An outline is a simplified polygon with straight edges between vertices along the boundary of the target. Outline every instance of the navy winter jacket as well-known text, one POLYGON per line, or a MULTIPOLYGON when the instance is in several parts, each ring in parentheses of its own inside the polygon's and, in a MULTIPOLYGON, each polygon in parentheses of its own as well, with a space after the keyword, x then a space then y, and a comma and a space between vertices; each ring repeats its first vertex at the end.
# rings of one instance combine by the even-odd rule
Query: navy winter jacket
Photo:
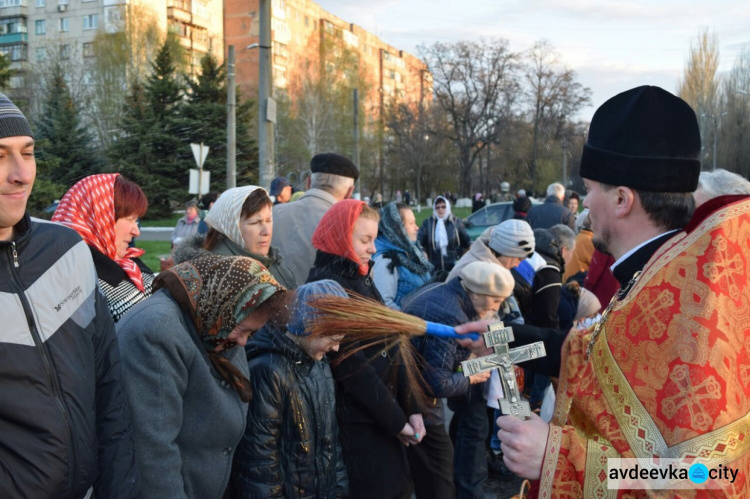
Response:
POLYGON ((128 498, 137 496, 139 483, 131 434, 130 416, 121 379, 120 358, 113 322, 106 301, 97 288, 97 277, 89 248, 73 230, 56 224, 31 219, 27 214, 15 227, 17 236, 13 241, 0 241, 0 309, 3 315, 0 336, 0 497, 83 498, 92 487, 96 498, 128 498))
MULTIPOLYGON (((426 335, 412 339, 414 346, 425 361, 424 377, 433 396, 428 407, 428 413, 425 419, 427 423, 433 425, 442 423, 444 418, 442 403, 439 399, 444 398, 465 396, 469 391, 470 381, 463 373, 457 371, 460 362, 467 359, 470 352, 457 344, 455 340, 426 335)), ((472 321, 477 319, 476 312, 466 292, 460 283, 460 278, 456 277, 443 284, 427 288, 423 291, 417 291, 404 307, 404 312, 426 320, 452 326, 472 321)))

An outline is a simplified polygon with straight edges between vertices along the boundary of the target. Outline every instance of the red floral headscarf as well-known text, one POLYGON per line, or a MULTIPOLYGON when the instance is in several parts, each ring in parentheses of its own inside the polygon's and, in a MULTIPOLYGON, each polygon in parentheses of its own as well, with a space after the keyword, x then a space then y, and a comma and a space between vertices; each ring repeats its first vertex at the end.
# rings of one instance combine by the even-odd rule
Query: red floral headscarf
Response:
POLYGON ((320 221, 312 238, 312 243, 315 248, 322 251, 349 259, 357 264, 361 275, 367 275, 369 271, 369 265, 360 263, 360 259, 354 250, 352 243, 352 238, 355 222, 359 217, 365 204, 362 200, 347 199, 336 203, 326 212, 320 221))
POLYGON ((132 259, 144 254, 145 250, 137 248, 129 248, 123 258, 118 258, 115 237, 115 222, 114 189, 115 181, 119 174, 98 174, 83 178, 67 191, 60 202, 51 220, 74 229, 83 239, 86 243, 114 261, 123 269, 133 283, 141 292, 145 291, 141 270, 132 259))

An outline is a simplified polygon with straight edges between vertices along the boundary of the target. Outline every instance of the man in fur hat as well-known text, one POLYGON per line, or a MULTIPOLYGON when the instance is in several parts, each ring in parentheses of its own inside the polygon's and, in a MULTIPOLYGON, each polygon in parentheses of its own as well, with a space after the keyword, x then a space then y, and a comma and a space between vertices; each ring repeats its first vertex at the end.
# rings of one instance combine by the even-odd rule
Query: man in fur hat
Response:
MULTIPOLYGON (((570 332, 564 343, 555 413, 549 426, 534 415, 523 421, 507 415, 497 419, 506 465, 518 475, 536 480, 540 497, 605 497, 619 492, 608 488, 608 461, 613 458, 673 458, 690 464, 703 463, 710 469, 719 465, 732 470, 730 479, 709 481, 725 496, 746 497, 750 494, 750 454, 750 328, 747 321, 750 290, 748 247, 750 243, 750 197, 726 196, 715 198, 694 212, 692 193, 698 185, 700 137, 696 116, 686 102, 659 88, 644 86, 619 94, 602 105, 594 115, 582 157, 580 173, 588 191, 584 204, 590 211, 595 246, 616 258, 612 270, 622 286, 594 328, 570 332)), ((554 342, 551 338, 545 345, 555 358, 554 342)))

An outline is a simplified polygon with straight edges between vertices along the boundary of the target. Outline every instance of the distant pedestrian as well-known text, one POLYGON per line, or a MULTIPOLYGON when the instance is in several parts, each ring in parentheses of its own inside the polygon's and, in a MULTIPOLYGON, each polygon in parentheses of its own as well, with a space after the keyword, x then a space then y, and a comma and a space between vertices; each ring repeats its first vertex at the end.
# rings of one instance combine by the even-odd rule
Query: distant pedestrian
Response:
POLYGON ((395 202, 397 203, 401 203, 403 198, 402 199, 402 194, 400 190, 397 190, 396 193, 395 198, 395 202))
POLYGON ((273 205, 288 203, 292 195, 292 188, 287 179, 282 176, 277 177, 271 182, 269 195, 275 198, 273 205))
POLYGON ((474 198, 472 202, 472 213, 473 213, 480 210, 485 207, 485 203, 483 198, 483 194, 481 192, 477 192, 474 196, 474 198))
POLYGON ((412 202, 411 195, 408 189, 404 192, 403 200, 404 204, 409 205, 411 205, 411 200, 412 202))
POLYGON ((200 221, 199 215, 198 204, 197 200, 189 200, 185 205, 185 215, 179 219, 172 235, 172 245, 173 247, 181 243, 185 239, 191 237, 197 233, 200 221))
POLYGON ((533 229, 548 229, 554 225, 561 223, 568 225, 571 229, 575 229, 575 218, 569 209, 563 205, 565 190, 562 184, 556 183, 548 185, 547 192, 547 197, 543 203, 538 205, 532 206, 528 213, 527 219, 533 229))
POLYGON ((441 272, 447 275, 461 256, 471 245, 471 240, 461 220, 451 214, 451 204, 445 196, 437 196, 433 205, 433 215, 425 220, 420 227, 417 238, 419 242, 426 251, 430 261, 435 268, 436 272, 441 272))

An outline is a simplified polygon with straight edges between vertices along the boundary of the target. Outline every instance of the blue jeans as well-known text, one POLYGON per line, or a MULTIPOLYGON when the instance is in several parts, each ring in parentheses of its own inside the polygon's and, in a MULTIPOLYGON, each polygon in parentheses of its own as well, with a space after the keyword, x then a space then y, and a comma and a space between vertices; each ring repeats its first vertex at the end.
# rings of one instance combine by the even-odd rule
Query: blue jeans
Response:
POLYGON ((488 476, 486 446, 485 442, 489 429, 486 408, 486 401, 482 398, 482 384, 471 385, 469 396, 450 399, 450 406, 457 421, 457 430, 454 448, 454 480, 458 499, 484 499, 482 484, 488 476))

